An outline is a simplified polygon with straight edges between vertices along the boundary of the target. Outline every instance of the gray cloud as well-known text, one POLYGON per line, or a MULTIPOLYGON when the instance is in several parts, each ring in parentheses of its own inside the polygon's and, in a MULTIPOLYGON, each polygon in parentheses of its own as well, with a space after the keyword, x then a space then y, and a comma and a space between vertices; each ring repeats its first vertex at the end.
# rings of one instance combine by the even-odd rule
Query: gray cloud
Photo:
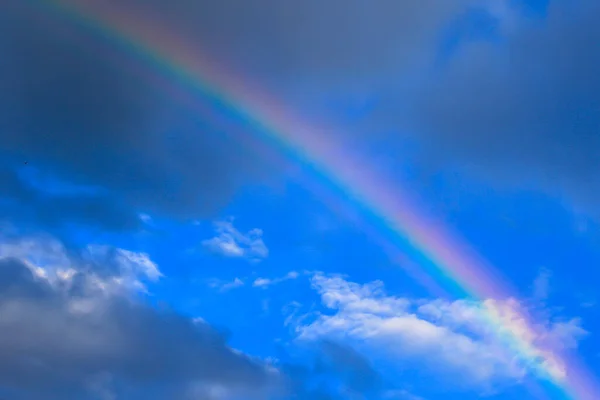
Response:
POLYGON ((373 369, 369 361, 352 347, 330 340, 323 340, 315 346, 310 346, 302 349, 315 358, 313 366, 286 363, 278 364, 279 369, 284 372, 288 383, 288 392, 292 398, 301 400, 308 399, 336 399, 349 398, 358 399, 381 395, 383 380, 379 373, 373 369))
POLYGON ((452 162, 473 172, 531 189, 541 189, 553 195, 569 200, 578 207, 597 213, 600 190, 600 181, 596 178, 600 172, 600 78, 597 72, 600 67, 600 54, 596 48, 600 38, 600 29, 597 23, 600 12, 600 4, 587 0, 574 3, 551 1, 547 17, 544 21, 516 18, 505 33, 501 44, 479 41, 464 45, 444 67, 435 70, 435 76, 424 76, 418 91, 407 97, 412 104, 394 116, 398 124, 414 131, 427 150, 429 159, 444 163, 452 162))
POLYGON ((187 398, 187 393, 195 393, 194 398, 209 399, 210 389, 224 387, 231 393, 241 390, 253 396, 275 386, 276 376, 266 370, 265 366, 229 348, 223 337, 206 324, 192 321, 172 311, 150 307, 117 292, 104 290, 110 281, 98 286, 98 276, 79 269, 67 278, 53 280, 37 275, 22 259, 3 257, 0 261, 0 373, 0 388, 11 390, 16 399, 61 399, 102 398, 109 393, 117 399, 133 396, 147 398, 187 398))
POLYGON ((347 345, 338 343, 331 340, 323 340, 321 343, 321 349, 323 357, 322 361, 327 365, 336 373, 342 377, 348 388, 351 393, 364 395, 368 393, 375 393, 381 389, 382 378, 378 372, 374 370, 370 362, 353 348, 347 345))
MULTIPOLYGON (((195 38, 199 46, 230 66, 242 66, 243 70, 277 78, 278 83, 286 85, 295 82, 304 86, 316 79, 322 84, 340 83, 350 84, 357 79, 364 80, 365 76, 377 81, 382 73, 387 77, 398 74, 399 69, 426 55, 433 56, 440 29, 469 4, 475 4, 477 0, 462 0, 450 2, 441 0, 406 1, 381 0, 375 3, 364 0, 337 0, 327 1, 309 0, 298 2, 283 2, 275 0, 258 0, 250 3, 238 0, 210 1, 179 0, 166 7, 163 2, 153 0, 161 19, 170 23, 186 36, 195 38)), ((134 7, 149 7, 147 1, 129 0, 134 7)))
MULTIPOLYGON (((548 21, 541 23, 512 18, 502 45, 479 42, 462 47, 445 66, 427 71, 411 82, 411 90, 399 90, 405 74, 435 59, 442 31, 469 6, 484 4, 478 0, 401 2, 385 0, 374 5, 363 0, 322 2, 313 0, 288 3, 272 0, 261 0, 250 3, 237 0, 213 1, 176 0, 172 2, 127 0, 116 5, 124 13, 153 19, 193 47, 250 80, 256 79, 284 95, 306 97, 313 106, 325 98, 378 97, 387 110, 372 116, 389 131, 412 131, 424 145, 429 161, 450 162, 514 182, 516 176, 522 185, 541 187, 557 195, 574 196, 584 207, 597 202, 600 191, 594 176, 599 169, 598 106, 598 57, 593 48, 600 34, 594 22, 599 7, 590 0, 571 5, 552 1, 548 21)), ((10 0, 1 21, 7 32, 1 39, 0 91, 0 153, 54 170, 63 180, 106 187, 117 205, 107 204, 109 198, 87 200, 92 204, 83 211, 62 202, 45 213, 59 221, 72 209, 76 219, 101 221, 115 207, 115 227, 136 228, 135 218, 126 208, 165 212, 176 216, 197 217, 223 203, 241 183, 265 169, 241 146, 236 146, 235 134, 225 141, 218 130, 235 131, 218 125, 214 119, 189 113, 166 99, 165 93, 145 80, 120 52, 50 14, 36 14, 15 0, 10 0)))
MULTIPOLYGON (((20 164, 23 159, 41 169, 51 169, 62 179, 74 183, 98 185, 109 190, 120 207, 162 212, 181 217, 198 217, 222 204, 240 183, 264 170, 243 146, 236 146, 235 126, 224 127, 209 116, 194 115, 176 104, 132 67, 134 63, 117 49, 45 9, 16 0, 9 0, 0 21, 5 29, 0 42, 0 110, 0 154, 20 164), (225 140, 222 131, 233 135, 225 140)), ((189 48, 216 58, 235 73, 244 74, 267 85, 305 96, 321 93, 327 87, 347 90, 355 84, 369 87, 384 77, 396 76, 407 65, 432 56, 440 29, 468 4, 477 0, 400 2, 387 0, 373 4, 363 0, 326 2, 318 1, 286 2, 261 0, 250 3, 238 0, 212 1, 177 0, 172 2, 127 0, 118 4, 119 12, 145 18, 157 18, 158 24, 191 44, 189 48)), ((101 222, 109 205, 101 206, 93 204, 87 212, 75 211, 75 219, 80 219, 82 214, 101 222)), ((67 219, 69 206, 46 210, 55 219, 67 219)), ((115 216, 125 228, 136 227, 128 215, 115 216)))
POLYGON ((41 226, 47 229, 57 228, 68 222, 73 223, 98 225, 109 230, 134 230, 140 228, 142 222, 137 214, 125 204, 105 194, 80 193, 62 194, 48 194, 36 188, 17 175, 17 171, 8 166, 3 168, 0 164, 0 194, 4 199, 6 203, 0 210, 0 219, 6 219, 23 224, 41 226))
MULTIPOLYGON (((0 42, 0 110, 0 154, 7 162, 5 167, 14 171, 25 162, 41 170, 50 170, 60 178, 71 183, 101 186, 121 206, 153 212, 165 212, 177 217, 201 216, 223 202, 239 183, 259 169, 257 162, 239 146, 234 135, 229 137, 220 131, 228 128, 231 134, 237 127, 217 125, 214 118, 195 114, 173 101, 166 100, 166 94, 129 65, 133 63, 118 50, 41 8, 10 0, 0 21, 5 29, 0 42)), ((81 199, 90 203, 89 216, 101 222, 106 214, 94 199, 81 199)), ((55 209, 45 210, 55 218, 65 218, 73 204, 58 204, 55 209)), ((17 199, 25 194, 21 188, 3 183, 3 191, 10 191, 17 199)), ((123 215, 123 225, 129 226, 128 216, 123 215)), ((84 212, 75 208, 74 212, 79 216, 84 212)), ((69 199, 60 199, 59 203, 69 203, 69 199)))

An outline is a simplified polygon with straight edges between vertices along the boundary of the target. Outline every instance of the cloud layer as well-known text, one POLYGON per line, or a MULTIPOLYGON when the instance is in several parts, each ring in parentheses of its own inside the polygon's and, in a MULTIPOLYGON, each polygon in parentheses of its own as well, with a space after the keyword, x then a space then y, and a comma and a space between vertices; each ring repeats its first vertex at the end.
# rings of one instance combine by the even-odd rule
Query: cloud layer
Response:
MULTIPOLYGON (((328 104, 328 99, 378 99, 368 124, 355 129, 354 136, 368 141, 377 132, 390 132, 403 146, 408 131, 420 144, 425 164, 451 164, 475 174, 546 191, 593 212, 600 190, 596 182, 600 156, 598 99, 600 59, 593 46, 600 37, 596 21, 600 8, 593 0, 575 2, 551 1, 546 20, 524 17, 515 4, 466 0, 449 2, 438 0, 399 2, 385 0, 375 6, 362 0, 321 2, 313 0, 290 4, 272 0, 252 2, 175 0, 166 7, 163 2, 127 0, 116 5, 120 12, 155 21, 158 25, 233 72, 277 91, 285 101, 301 96, 303 105, 328 104), (483 10, 494 29, 495 40, 480 39, 463 41, 443 64, 434 63, 449 27, 475 8, 483 10)), ((165 99, 165 94, 142 77, 124 54, 59 19, 16 0, 10 0, 1 21, 7 30, 0 43, 0 53, 5 60, 0 71, 0 106, 5 111, 0 118, 0 151, 6 161, 0 168, 10 179, 1 180, 0 191, 37 212, 36 218, 57 222, 68 216, 78 221, 104 223, 113 229, 136 229, 140 221, 130 209, 188 217, 199 216, 221 204, 257 171, 267 172, 233 136, 224 137, 236 130, 217 125, 211 115, 195 116, 165 99), (24 160, 56 174, 62 180, 105 188, 109 195, 51 199, 50 205, 13 175, 24 160)))
POLYGON ((313 91, 318 83, 333 87, 340 83, 360 82, 366 76, 373 80, 395 75, 408 64, 433 56, 434 45, 442 28, 469 5, 480 4, 479 0, 462 0, 451 2, 440 0, 430 0, 403 2, 384 0, 374 4, 364 0, 343 1, 339 0, 324 2, 316 0, 282 3, 276 0, 259 0, 248 4, 237 0, 203 1, 177 0, 166 6, 160 1, 154 0, 149 2, 125 1, 121 7, 157 17, 181 36, 193 40, 199 48, 234 71, 290 88, 313 91))

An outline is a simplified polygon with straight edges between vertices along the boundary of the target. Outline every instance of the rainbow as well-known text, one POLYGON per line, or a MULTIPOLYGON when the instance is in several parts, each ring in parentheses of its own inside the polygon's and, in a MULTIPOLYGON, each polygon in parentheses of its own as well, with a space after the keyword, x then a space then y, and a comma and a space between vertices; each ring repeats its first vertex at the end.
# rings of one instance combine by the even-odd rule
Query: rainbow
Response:
MULTIPOLYGON (((258 141, 276 150, 285 157, 298 161, 312 170, 319 181, 335 189, 335 194, 352 201, 368 219, 372 231, 390 238, 389 243, 411 249, 411 256, 428 277, 440 284, 454 296, 476 299, 507 299, 512 297, 510 288, 503 284, 492 268, 475 254, 452 233, 419 211, 408 194, 403 192, 394 184, 368 169, 368 163, 336 141, 319 128, 308 124, 266 93, 264 89, 251 86, 202 54, 169 31, 117 8, 110 2, 87 0, 27 0, 30 4, 82 27, 132 56, 153 76, 169 88, 178 87, 188 94, 184 99, 199 110, 203 107, 193 103, 194 96, 199 94, 217 104, 230 110, 249 127, 258 141)), ((600 399, 600 394, 593 376, 576 360, 565 355, 561 360, 568 372, 567 376, 558 376, 551 366, 538 362, 545 354, 529 343, 506 321, 492 309, 485 317, 520 360, 536 370, 542 378, 543 386, 553 393, 552 398, 587 400, 600 399)))

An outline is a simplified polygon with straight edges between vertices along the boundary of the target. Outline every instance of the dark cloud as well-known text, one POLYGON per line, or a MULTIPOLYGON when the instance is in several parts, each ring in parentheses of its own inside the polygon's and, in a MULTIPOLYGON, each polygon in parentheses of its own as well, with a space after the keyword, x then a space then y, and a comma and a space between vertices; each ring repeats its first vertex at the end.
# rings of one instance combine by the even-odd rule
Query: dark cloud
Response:
POLYGON ((40 226, 52 230, 60 227, 67 223, 73 223, 98 225, 105 229, 118 231, 139 229, 142 224, 139 216, 133 210, 112 197, 105 194, 49 194, 35 187, 18 175, 16 170, 8 166, 4 167, 0 166, 0 195, 4 200, 5 204, 0 211, 0 219, 9 219, 14 222, 36 226, 40 226))
POLYGON ((129 0, 125 2, 138 10, 152 8, 159 10, 158 16, 185 36, 194 38, 199 47, 234 69, 266 75, 283 85, 299 85, 304 88, 317 84, 331 87, 333 83, 342 83, 346 86, 358 81, 379 81, 381 75, 387 77, 399 74, 402 67, 426 57, 433 57, 441 29, 468 5, 476 4, 477 0, 460 0, 451 2, 439 0, 405 1, 383 0, 375 3, 364 0, 334 0, 325 2, 317 0, 296 1, 260 0, 249 2, 237 0, 207 1, 182 0, 166 3, 156 0, 147 1, 129 0))
MULTIPOLYGON (((424 145, 429 160, 450 161, 475 171, 489 173, 532 187, 539 186, 556 194, 573 196, 586 207, 599 201, 600 188, 595 176, 599 168, 598 68, 600 60, 594 46, 600 34, 595 22, 599 6, 589 0, 570 5, 559 1, 551 2, 548 21, 511 20, 500 44, 481 41, 460 47, 446 64, 410 83, 413 90, 397 92, 404 73, 435 59, 443 30, 469 6, 484 4, 476 0, 401 2, 385 0, 374 5, 363 0, 283 2, 274 0, 261 0, 249 3, 237 0, 211 1, 176 0, 171 2, 128 0, 111 4, 122 13, 156 20, 156 26, 179 36, 186 49, 196 49, 232 71, 286 94, 288 90, 309 98, 314 106, 322 98, 350 96, 354 90, 379 95, 394 116, 374 114, 386 131, 412 131, 424 145), (394 91, 392 105, 383 98, 394 91)), ((113 229, 134 229, 139 225, 134 211, 163 212, 180 217, 197 217, 223 204, 239 185, 266 168, 237 141, 239 125, 221 126, 213 116, 192 114, 143 76, 132 61, 112 45, 38 6, 25 7, 21 1, 10 0, 0 19, 4 30, 0 43, 0 152, 17 160, 27 160, 42 169, 51 169, 65 181, 102 186, 110 193, 104 198, 61 198, 34 217, 49 220, 105 221, 113 229)), ((27 193, 8 179, 1 189, 17 199, 27 193)))
POLYGON ((473 172, 531 189, 537 189, 568 200, 578 207, 597 213, 600 193, 600 115, 600 53, 597 49, 600 38, 600 4, 595 0, 573 2, 551 1, 545 20, 517 18, 510 20, 500 42, 479 41, 463 45, 443 67, 435 70, 435 76, 424 76, 418 91, 409 96, 411 106, 405 108, 406 113, 396 111, 395 120, 398 126, 409 127, 422 142, 431 161, 454 164, 473 172))
MULTIPOLYGON (((221 336, 204 323, 195 323, 171 311, 152 308, 123 296, 91 290, 91 276, 79 271, 68 283, 58 284, 35 275, 21 260, 14 258, 1 258, 0 264, 0 387, 11 391, 17 399, 57 399, 108 398, 100 396, 110 394, 116 398, 185 398, 194 388, 224 387, 231 391, 240 390, 257 395, 275 383, 274 376, 269 374, 263 366, 245 356, 230 349, 221 336)), ((196 398, 210 398, 208 389, 204 391, 195 389, 196 398)))
MULTIPOLYGON (((310 363, 305 365, 290 363, 281 363, 276 365, 285 375, 288 391, 291 397, 299 400, 310 399, 348 399, 377 398, 381 396, 384 382, 382 376, 374 369, 369 361, 360 353, 350 346, 329 340, 324 340, 312 344, 304 348, 304 355, 309 355, 310 363)), ((285 358, 289 357, 285 354, 281 355, 285 358)))
MULTIPOLYGON (((109 211, 106 207, 162 212, 178 217, 202 216, 224 202, 237 185, 259 168, 257 162, 238 145, 235 135, 227 136, 237 127, 214 124, 208 115, 198 115, 170 98, 138 70, 130 67, 136 63, 110 44, 42 7, 10 0, 0 18, 3 29, 0 50, 0 156, 12 162, 4 167, 14 170, 25 162, 41 170, 51 170, 61 179, 74 184, 96 185, 106 189, 118 206, 107 204, 106 199, 85 198, 79 199, 61 198, 43 211, 49 219, 69 218, 69 209, 80 219, 89 217, 101 222, 109 211)), ((3 191, 19 199, 28 194, 12 180, 1 183, 3 191)), ((130 227, 132 222, 124 211, 115 210, 115 223, 130 227)))
MULTIPOLYGON (((68 182, 104 186, 118 201, 119 207, 169 213, 181 217, 197 217, 223 203, 241 183, 265 168, 238 141, 235 132, 240 126, 224 126, 217 123, 213 115, 197 115, 176 104, 177 100, 153 84, 131 59, 112 44, 36 2, 8 1, 0 18, 3 29, 0 47, 0 154, 29 162, 41 169, 51 169, 68 182)), ((188 50, 194 49, 215 58, 235 74, 246 74, 249 79, 263 78, 262 82, 277 88, 294 88, 305 94, 321 92, 332 82, 347 87, 359 82, 371 83, 396 74, 408 63, 431 56, 441 27, 472 0, 453 1, 432 0, 408 2, 385 1, 374 4, 362 0, 325 2, 313 0, 298 2, 267 0, 248 2, 238 0, 210 1, 175 0, 171 2, 128 0, 109 5, 134 18, 155 18, 156 26, 180 37, 188 50)), ((74 210, 78 217, 85 214, 103 222, 105 211, 94 200, 82 199, 91 203, 88 211, 74 210)), ((69 207, 58 206, 48 211, 55 219, 67 219, 69 207)), ((132 227, 128 216, 116 213, 124 226, 132 227)))
POLYGON ((347 387, 351 392, 362 394, 377 392, 382 382, 381 376, 375 371, 368 360, 354 349, 352 347, 328 340, 324 340, 321 344, 321 349, 323 357, 322 361, 334 372, 342 377, 347 387))

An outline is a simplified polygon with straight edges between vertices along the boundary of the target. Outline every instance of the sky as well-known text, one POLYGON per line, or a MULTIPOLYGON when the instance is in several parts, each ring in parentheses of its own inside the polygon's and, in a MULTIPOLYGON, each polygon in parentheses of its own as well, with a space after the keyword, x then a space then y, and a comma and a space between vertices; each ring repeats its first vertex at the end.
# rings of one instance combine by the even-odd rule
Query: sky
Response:
POLYGON ((5 0, 0 13, 0 292, 0 397, 18 400, 90 400, 149 399, 214 400, 361 399, 432 400, 593 399, 598 394, 580 381, 595 382, 600 374, 600 295, 600 101, 599 2, 592 0, 304 0, 170 0, 5 0), (195 60, 209 60, 213 74, 195 60))

